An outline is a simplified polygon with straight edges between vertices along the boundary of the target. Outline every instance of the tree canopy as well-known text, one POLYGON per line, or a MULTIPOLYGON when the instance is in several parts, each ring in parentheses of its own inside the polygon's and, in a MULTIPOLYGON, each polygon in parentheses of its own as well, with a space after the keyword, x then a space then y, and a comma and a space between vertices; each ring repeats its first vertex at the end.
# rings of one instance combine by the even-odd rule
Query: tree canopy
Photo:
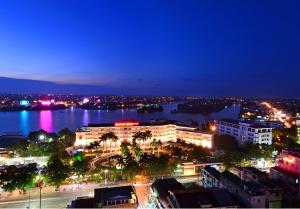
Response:
POLYGON ((24 165, 20 167, 14 165, 8 166, 1 170, 0 173, 0 184, 2 188, 6 191, 12 191, 18 189, 25 191, 27 189, 34 187, 34 180, 38 173, 38 171, 37 164, 32 164, 24 165))

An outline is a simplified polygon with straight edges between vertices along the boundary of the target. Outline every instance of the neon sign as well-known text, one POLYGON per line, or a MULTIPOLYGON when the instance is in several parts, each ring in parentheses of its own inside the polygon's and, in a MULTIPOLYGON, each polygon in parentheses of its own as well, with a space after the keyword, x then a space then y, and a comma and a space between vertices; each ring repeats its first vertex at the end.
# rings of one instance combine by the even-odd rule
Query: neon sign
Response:
POLYGON ((289 158, 291 157, 284 157, 283 160, 290 163, 294 163, 295 159, 293 157, 289 158))
POLYGON ((137 126, 140 124, 138 122, 134 121, 121 121, 123 122, 118 122, 114 123, 114 126, 137 126))
POLYGON ((30 104, 31 103, 27 100, 22 100, 19 102, 20 106, 29 106, 30 104))
POLYGON ((48 105, 48 107, 51 103, 51 101, 47 100, 43 100, 39 102, 43 105, 46 106, 48 105))

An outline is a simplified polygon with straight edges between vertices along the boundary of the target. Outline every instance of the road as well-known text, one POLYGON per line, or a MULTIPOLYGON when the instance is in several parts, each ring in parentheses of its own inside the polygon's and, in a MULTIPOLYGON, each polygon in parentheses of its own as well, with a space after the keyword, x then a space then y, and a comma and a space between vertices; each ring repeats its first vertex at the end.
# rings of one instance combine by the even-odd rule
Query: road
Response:
MULTIPOLYGON (((66 191, 57 191, 53 188, 48 188, 42 189, 42 208, 65 208, 74 199, 79 196, 85 196, 92 195, 94 189, 100 186, 96 184, 83 184, 78 189, 78 185, 74 185, 62 186, 62 188, 66 188, 66 191)), ((30 192, 30 200, 28 191, 26 195, 15 193, 7 196, 4 192, 1 193, 0 202, 0 208, 40 208, 39 189, 32 189, 30 192)))
POLYGON ((278 110, 278 109, 273 107, 270 103, 266 102, 262 102, 261 104, 268 108, 268 109, 272 111, 272 117, 285 124, 284 125, 288 128, 290 128, 292 124, 290 122, 290 117, 288 117, 286 113, 285 114, 282 110, 278 110))
MULTIPOLYGON (((66 208, 67 205, 71 203, 71 201, 77 197, 84 196, 93 196, 95 188, 99 188, 102 186, 99 184, 83 184, 79 186, 79 188, 77 184, 75 185, 61 186, 61 191, 55 191, 54 187, 50 187, 42 189, 42 208, 66 208), (66 189, 64 192, 64 188, 66 189)), ((28 191, 25 195, 15 192, 11 194, 0 192, 0 208, 32 208, 30 209, 40 208, 39 191, 38 189, 32 189, 30 192, 30 200, 28 191)), ((150 184, 134 184, 135 191, 138 199, 139 204, 139 208, 149 208, 148 201, 148 197, 150 186, 150 184)), ((179 177, 178 179, 181 183, 194 182, 198 182, 200 177, 195 175, 193 176, 179 177)), ((118 185, 130 185, 130 183, 125 183, 118 185)))

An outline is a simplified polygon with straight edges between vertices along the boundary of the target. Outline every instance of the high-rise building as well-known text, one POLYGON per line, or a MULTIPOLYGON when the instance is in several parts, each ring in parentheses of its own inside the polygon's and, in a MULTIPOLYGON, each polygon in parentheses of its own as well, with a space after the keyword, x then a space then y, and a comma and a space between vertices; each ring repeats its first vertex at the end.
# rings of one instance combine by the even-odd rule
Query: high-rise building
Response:
POLYGON ((247 142, 251 142, 255 144, 267 144, 271 145, 272 143, 272 128, 262 125, 256 124, 250 123, 252 122, 242 121, 233 120, 225 119, 227 120, 223 120, 217 121, 217 133, 219 134, 230 135, 236 138, 240 144, 246 143, 247 142))

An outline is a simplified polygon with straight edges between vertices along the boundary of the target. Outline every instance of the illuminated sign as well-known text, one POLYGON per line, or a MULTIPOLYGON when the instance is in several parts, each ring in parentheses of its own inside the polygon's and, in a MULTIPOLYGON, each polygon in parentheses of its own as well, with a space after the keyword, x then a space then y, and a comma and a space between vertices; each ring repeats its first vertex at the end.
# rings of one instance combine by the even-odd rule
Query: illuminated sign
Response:
POLYGON ((51 103, 51 101, 47 100, 44 100, 40 101, 41 104, 45 106, 49 106, 51 103))
POLYGON ((290 163, 294 163, 295 159, 292 157, 284 157, 283 160, 290 163))
POLYGON ((21 105, 19 106, 29 106, 30 104, 28 100, 21 100, 19 104, 21 105))
POLYGON ((137 126, 140 124, 138 122, 134 121, 121 121, 123 122, 118 122, 114 123, 114 126, 137 126))

